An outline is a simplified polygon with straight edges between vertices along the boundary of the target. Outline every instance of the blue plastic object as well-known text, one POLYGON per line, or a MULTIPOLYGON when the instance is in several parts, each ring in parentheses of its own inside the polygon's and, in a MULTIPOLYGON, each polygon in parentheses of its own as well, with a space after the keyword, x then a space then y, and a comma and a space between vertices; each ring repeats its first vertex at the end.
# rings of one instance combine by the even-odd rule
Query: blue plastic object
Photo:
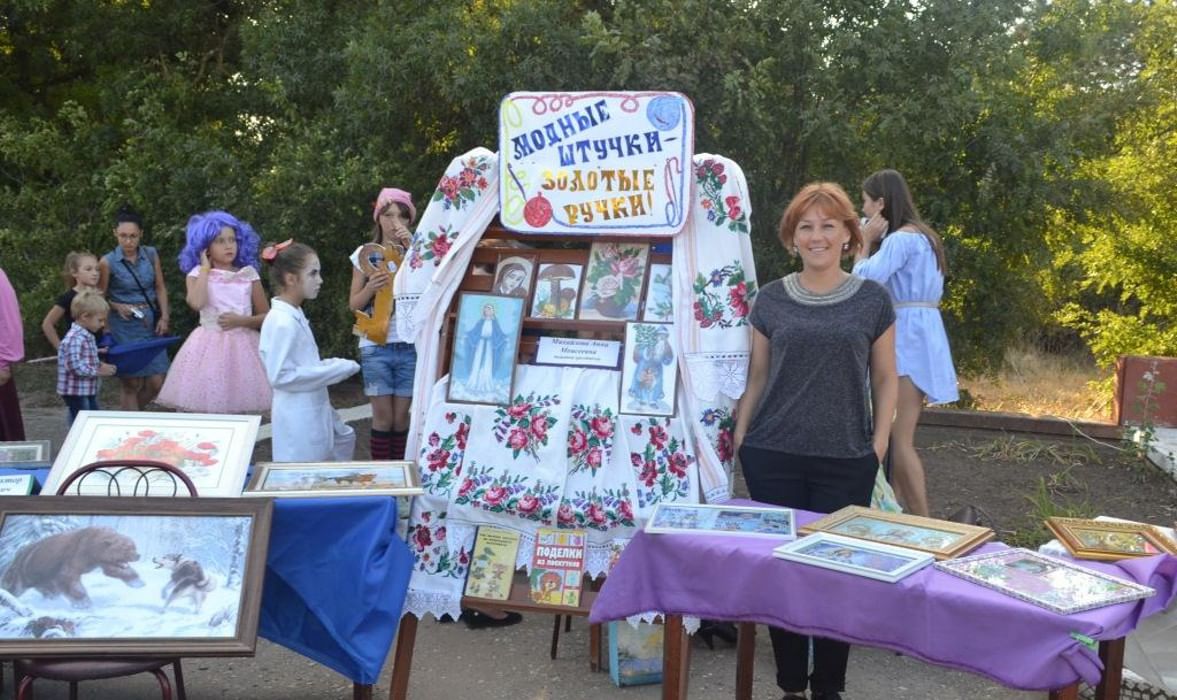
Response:
POLYGON ((160 336, 145 340, 111 346, 106 353, 104 361, 115 365, 120 373, 133 373, 143 368, 168 346, 180 340, 179 336, 160 336))

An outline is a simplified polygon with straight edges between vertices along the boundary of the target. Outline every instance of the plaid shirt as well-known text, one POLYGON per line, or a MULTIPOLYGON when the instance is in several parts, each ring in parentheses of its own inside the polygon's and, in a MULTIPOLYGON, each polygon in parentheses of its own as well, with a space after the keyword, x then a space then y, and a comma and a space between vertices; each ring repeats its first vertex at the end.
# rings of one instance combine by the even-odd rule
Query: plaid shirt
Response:
POLYGON ((93 335, 89 330, 74 322, 60 343, 58 351, 58 361, 57 394, 64 396, 97 396, 99 382, 98 378, 99 358, 97 345, 93 335))

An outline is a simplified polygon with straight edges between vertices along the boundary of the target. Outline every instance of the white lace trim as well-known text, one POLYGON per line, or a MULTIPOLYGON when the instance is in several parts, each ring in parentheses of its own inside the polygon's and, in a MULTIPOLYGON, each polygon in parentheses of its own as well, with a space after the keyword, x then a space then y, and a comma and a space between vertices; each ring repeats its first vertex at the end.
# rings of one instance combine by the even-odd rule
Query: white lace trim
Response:
MULTIPOLYGON (((662 613, 655 611, 649 611, 627 617, 626 620, 630 625, 636 628, 639 623, 653 623, 657 620, 662 617, 662 613)), ((692 616, 683 616, 683 627, 687 633, 693 635, 698 629, 701 622, 701 618, 692 616)))
POLYGON ((720 393, 734 400, 738 400, 745 392, 750 352, 699 352, 686 355, 687 369, 690 373, 692 392, 697 400, 712 403, 720 393))
POLYGON ((732 497, 732 481, 730 473, 728 483, 719 485, 704 492, 704 502, 709 503, 722 502, 728 500, 732 497))
POLYGON ((398 337, 409 339, 408 342, 415 342, 419 326, 413 320, 415 309, 421 294, 406 294, 395 297, 396 311, 394 318, 398 337))
POLYGON ((435 592, 415 591, 410 589, 407 593, 402 614, 411 614, 420 619, 427 615, 433 615, 436 619, 447 614, 456 620, 461 615, 460 594, 456 597, 451 595, 435 592))

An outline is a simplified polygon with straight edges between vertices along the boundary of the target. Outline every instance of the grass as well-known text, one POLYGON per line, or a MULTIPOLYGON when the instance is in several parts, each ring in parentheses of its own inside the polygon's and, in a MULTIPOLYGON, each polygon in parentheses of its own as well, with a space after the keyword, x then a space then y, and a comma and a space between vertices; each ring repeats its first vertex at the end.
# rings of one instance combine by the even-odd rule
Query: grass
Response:
POLYGON ((1112 397, 1108 380, 1109 372, 1100 370, 1088 356, 1048 354, 1030 347, 1015 347, 1006 351, 1002 370, 995 374, 973 377, 961 377, 959 381, 963 396, 969 397, 968 407, 978 410, 1011 412, 1035 415, 1050 415, 1079 420, 1110 421, 1112 397))

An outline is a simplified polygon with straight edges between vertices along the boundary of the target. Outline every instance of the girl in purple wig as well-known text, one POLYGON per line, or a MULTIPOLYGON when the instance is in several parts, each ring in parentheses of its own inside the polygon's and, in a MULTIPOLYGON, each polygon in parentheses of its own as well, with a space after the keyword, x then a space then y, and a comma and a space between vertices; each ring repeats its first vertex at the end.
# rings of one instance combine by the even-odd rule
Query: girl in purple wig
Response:
POLYGON ((181 271, 186 272, 187 304, 199 314, 200 322, 176 355, 158 399, 159 403, 182 411, 210 413, 260 413, 268 410, 271 402, 271 390, 258 352, 260 326, 270 308, 255 267, 260 238, 250 225, 223 211, 212 211, 192 216, 187 225, 187 243, 178 258, 181 271))

